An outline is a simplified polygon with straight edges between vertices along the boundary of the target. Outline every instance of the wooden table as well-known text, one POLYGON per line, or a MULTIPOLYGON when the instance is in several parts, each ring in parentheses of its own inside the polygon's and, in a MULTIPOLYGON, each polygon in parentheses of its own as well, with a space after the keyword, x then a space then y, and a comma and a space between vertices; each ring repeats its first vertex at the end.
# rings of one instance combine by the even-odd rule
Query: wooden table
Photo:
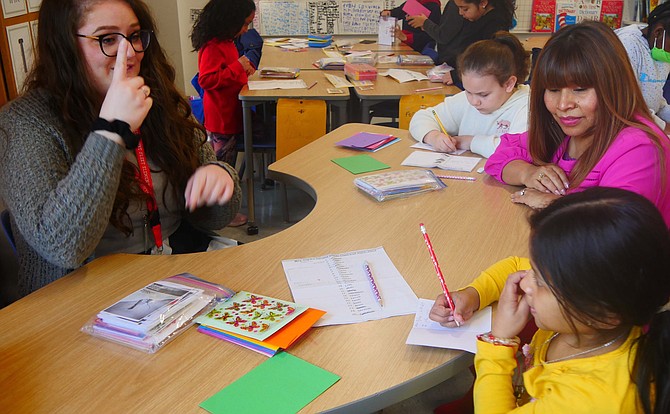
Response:
MULTIPOLYGON (((337 107, 339 119, 335 122, 337 127, 347 122, 347 104, 349 100, 349 90, 345 87, 342 94, 329 94, 326 90, 333 87, 324 75, 324 71, 314 70, 312 71, 302 71, 300 77, 309 86, 316 82, 318 83, 310 89, 286 89, 259 90, 251 91, 246 84, 239 94, 239 98, 242 103, 243 113, 245 160, 245 174, 247 185, 247 194, 248 216, 247 231, 248 235, 258 234, 258 228, 255 223, 255 210, 253 168, 252 116, 251 108, 260 103, 276 101, 281 98, 308 99, 321 99, 326 101, 330 108, 337 107)), ((258 70, 249 80, 253 81, 261 80, 258 70)))
MULTIPOLYGON (((395 168, 410 151, 411 139, 406 131, 361 124, 348 124, 270 166, 273 174, 298 184, 317 198, 314 210, 303 220, 284 231, 262 240, 215 252, 175 256, 114 255, 100 258, 0 311, 0 408, 7 413, 151 412, 204 413, 197 405, 267 359, 250 350, 204 335, 191 328, 156 353, 147 354, 93 337, 78 331, 97 312, 135 290, 155 280, 185 271, 239 290, 246 290, 288 300, 292 299, 281 264, 282 259, 310 257, 382 246, 419 298, 435 298, 441 291, 418 226, 420 221, 427 225, 449 287, 463 286, 494 261, 513 254, 527 255, 527 207, 511 203, 508 195, 514 190, 478 173, 476 182, 449 181, 446 190, 380 203, 354 189, 353 175, 329 161, 355 152, 333 146, 335 142, 362 130, 398 134, 402 141, 371 155, 395 168)), ((307 413, 327 411, 354 413, 374 411, 431 387, 470 365, 473 355, 459 351, 405 345, 414 317, 409 315, 364 323, 314 328, 288 351, 292 354, 343 377, 302 411, 307 413)))
MULTIPOLYGON (((402 83, 399 82, 389 76, 382 76, 378 75, 375 81, 375 88, 364 90, 360 88, 354 88, 356 94, 359 99, 360 107, 360 122, 365 123, 370 123, 370 106, 386 101, 399 100, 402 96, 420 93, 429 94, 453 95, 462 91, 454 85, 446 85, 436 82, 431 82, 427 80, 419 81, 410 81, 402 83), (422 92, 417 92, 416 89, 439 88, 441 89, 422 92)), ((428 68, 424 66, 420 68, 405 66, 401 68, 424 73, 428 68)))
POLYGON ((411 47, 406 44, 396 40, 393 45, 381 45, 376 42, 372 43, 363 43, 359 42, 352 45, 352 47, 348 50, 361 51, 369 50, 377 52, 385 52, 394 53, 409 54, 416 53, 411 47))
MULTIPOLYGON (((260 68, 276 66, 298 68, 302 70, 319 70, 312 64, 322 58, 328 57, 321 48, 307 48, 296 51, 283 49, 278 47, 266 47, 263 51, 260 68)), ((370 51, 380 54, 392 54, 396 55, 403 54, 419 54, 408 47, 404 47, 382 46, 374 44, 368 45, 360 45, 350 50, 363 51, 370 51), (371 46, 369 49, 363 46, 371 46), (387 49, 378 49, 384 47, 387 49)), ((394 63, 377 64, 375 65, 378 69, 391 68, 397 68, 401 67, 394 63)), ((340 49, 341 53, 346 54, 348 49, 340 49)))
POLYGON ((319 59, 328 57, 321 48, 309 48, 297 50, 298 51, 284 49, 279 47, 264 47, 260 64, 260 68, 276 66, 298 68, 302 70, 312 69, 316 70, 317 68, 313 66, 313 63, 319 59))

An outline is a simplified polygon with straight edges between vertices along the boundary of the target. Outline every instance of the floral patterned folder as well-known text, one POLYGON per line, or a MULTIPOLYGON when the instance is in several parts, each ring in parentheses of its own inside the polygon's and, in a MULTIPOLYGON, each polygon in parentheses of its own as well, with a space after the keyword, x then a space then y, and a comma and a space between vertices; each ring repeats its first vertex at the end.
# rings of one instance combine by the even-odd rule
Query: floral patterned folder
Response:
POLYGON ((298 305, 294 303, 252 293, 241 291, 231 298, 218 305, 208 313, 196 319, 196 323, 239 334, 262 341, 269 337, 305 311, 308 307, 298 305))

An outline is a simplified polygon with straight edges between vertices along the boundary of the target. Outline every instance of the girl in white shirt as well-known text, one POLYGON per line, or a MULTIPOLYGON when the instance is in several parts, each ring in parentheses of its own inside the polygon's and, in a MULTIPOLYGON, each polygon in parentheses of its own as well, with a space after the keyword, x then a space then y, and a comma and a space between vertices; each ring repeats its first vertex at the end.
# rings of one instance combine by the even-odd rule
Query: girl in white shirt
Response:
POLYGON ((492 39, 477 42, 468 47, 459 58, 459 69, 463 83, 464 91, 458 94, 446 97, 443 102, 434 107, 417 111, 411 119, 409 131, 416 140, 431 145, 436 151, 449 152, 464 149, 488 157, 493 153, 500 140, 500 135, 507 133, 519 133, 527 130, 529 87, 521 84, 527 78, 529 71, 529 56, 518 39, 508 32, 501 31, 496 33, 492 39), (434 115, 434 110, 448 135, 441 131, 441 127, 434 115))

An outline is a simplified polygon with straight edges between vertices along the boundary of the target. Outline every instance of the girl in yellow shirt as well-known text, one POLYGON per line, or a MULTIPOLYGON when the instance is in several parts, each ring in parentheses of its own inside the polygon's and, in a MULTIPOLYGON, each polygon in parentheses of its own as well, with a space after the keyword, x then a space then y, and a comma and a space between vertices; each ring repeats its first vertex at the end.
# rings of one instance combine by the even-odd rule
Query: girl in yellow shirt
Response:
POLYGON ((487 269, 468 288, 452 293, 456 311, 449 309, 444 296, 438 297, 431 311, 431 319, 452 327, 469 319, 475 311, 497 300, 498 306, 490 333, 480 335, 475 363, 477 374, 474 391, 474 404, 477 413, 657 413, 670 413, 670 313, 667 308, 670 294, 670 235, 662 217, 653 204, 643 197, 621 189, 595 187, 560 198, 531 217, 530 259, 508 258, 487 269), (522 358, 516 358, 520 345, 518 336, 532 315, 539 329, 530 344, 522 346, 522 358), (515 370, 523 371, 523 384, 514 384, 515 370))

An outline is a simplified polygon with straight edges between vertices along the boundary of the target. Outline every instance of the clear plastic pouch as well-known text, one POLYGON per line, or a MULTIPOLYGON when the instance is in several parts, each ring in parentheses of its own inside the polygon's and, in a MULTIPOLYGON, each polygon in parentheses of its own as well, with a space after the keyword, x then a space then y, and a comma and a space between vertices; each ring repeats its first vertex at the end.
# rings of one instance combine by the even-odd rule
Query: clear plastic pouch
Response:
POLYGON ((427 76, 431 82, 442 82, 444 74, 449 72, 453 70, 453 67, 445 63, 441 64, 432 68, 427 71, 427 76))
POLYGON ((433 66, 435 63, 430 56, 422 55, 399 55, 397 59, 397 63, 402 66, 402 65, 423 66, 433 66))
POLYGON ((412 169, 410 170, 403 170, 393 171, 369 175, 357 178, 353 181, 357 188, 381 202, 387 200, 396 198, 405 197, 430 191, 440 190, 447 187, 431 170, 412 169))
POLYGON ((203 280, 189 273, 184 273, 154 282, 130 294, 96 314, 82 327, 82 331, 94 336, 150 353, 154 353, 194 323, 195 318, 209 311, 219 302, 233 296, 235 292, 223 286, 203 280))

